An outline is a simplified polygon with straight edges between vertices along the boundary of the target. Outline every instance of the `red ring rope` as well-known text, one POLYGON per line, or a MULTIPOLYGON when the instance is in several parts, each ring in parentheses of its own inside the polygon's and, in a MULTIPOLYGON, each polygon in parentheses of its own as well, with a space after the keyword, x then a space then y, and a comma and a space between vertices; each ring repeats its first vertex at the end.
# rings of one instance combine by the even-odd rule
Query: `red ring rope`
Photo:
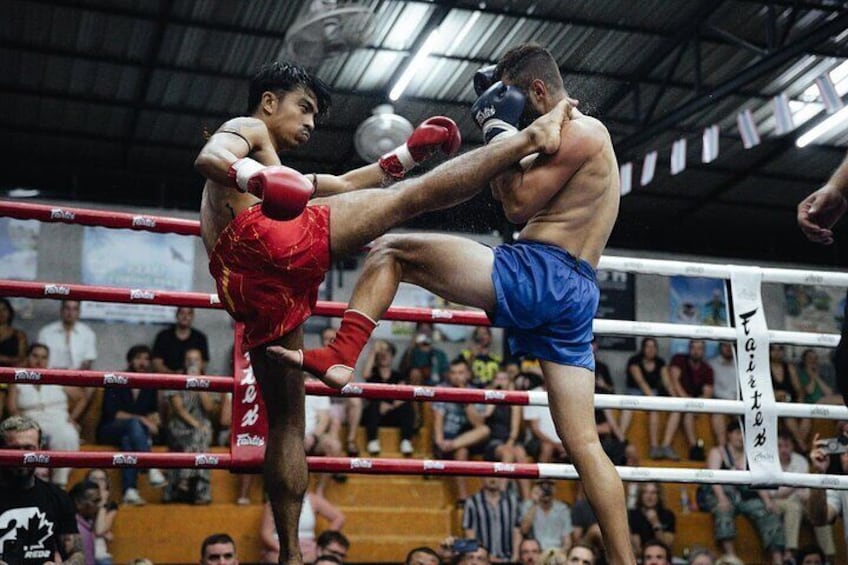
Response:
POLYGON ((21 219, 30 219, 46 222, 74 224, 117 229, 128 229, 158 233, 169 233, 198 236, 200 235, 199 221, 148 215, 142 215, 100 210, 96 210, 6 201, 0 201, 0 216, 5 216, 21 219))
MULTIPOLYGON (((221 309, 221 305, 216 294, 124 288, 74 284, 35 282, 0 279, 0 296, 17 296, 31 298, 70 299, 117 303, 134 303, 221 309)), ((390 321, 433 322, 462 325, 491 325, 485 313, 474 311, 445 310, 414 307, 391 307, 382 318, 390 321)), ((347 304, 339 302, 319 301, 313 311, 314 315, 333 317, 341 317, 347 308, 347 304)))

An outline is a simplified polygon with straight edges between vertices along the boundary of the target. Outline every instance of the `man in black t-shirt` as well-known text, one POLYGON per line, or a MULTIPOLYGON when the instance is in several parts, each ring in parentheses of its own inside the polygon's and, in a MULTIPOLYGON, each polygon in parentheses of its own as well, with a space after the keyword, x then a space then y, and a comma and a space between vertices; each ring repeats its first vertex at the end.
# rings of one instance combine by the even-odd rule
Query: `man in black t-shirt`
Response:
POLYGON ((154 372, 165 373, 181 373, 184 369, 184 360, 186 351, 190 349, 197 349, 201 352, 204 362, 208 363, 209 359, 208 343, 206 335, 192 327, 194 316, 194 309, 189 307, 178 307, 176 313, 176 324, 170 328, 163 330, 157 334, 154 344, 152 364, 154 372))
MULTIPOLYGON (((35 478, 35 467, 2 467, 0 471, 0 562, 17 565, 42 565, 48 563, 63 562, 67 564, 84 565, 85 561, 81 538, 78 532, 75 517, 75 508, 68 494, 54 485, 35 478)), ((0 422, 0 448, 22 451, 22 462, 37 459, 36 451, 40 449, 41 431, 36 421, 26 417, 14 416, 0 422)))

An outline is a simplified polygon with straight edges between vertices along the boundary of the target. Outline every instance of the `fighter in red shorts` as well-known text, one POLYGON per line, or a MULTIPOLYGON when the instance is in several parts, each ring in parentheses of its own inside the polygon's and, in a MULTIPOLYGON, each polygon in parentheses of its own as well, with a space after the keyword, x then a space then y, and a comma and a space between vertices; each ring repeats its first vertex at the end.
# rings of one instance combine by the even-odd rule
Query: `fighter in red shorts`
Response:
MULTIPOLYGON (((304 382, 301 370, 284 367, 264 353, 268 344, 299 350, 303 341, 302 322, 311 314, 319 285, 332 260, 358 250, 393 227, 421 213, 453 206, 474 196, 495 176, 531 153, 553 153, 559 148, 562 123, 567 119, 568 104, 562 104, 510 140, 464 154, 422 176, 404 181, 389 189, 359 190, 384 184, 386 177, 399 178, 409 169, 438 150, 453 154, 461 143, 456 125, 448 118, 432 118, 419 125, 404 145, 373 164, 339 176, 304 175, 281 165, 277 153, 306 144, 315 126, 315 118, 327 110, 331 100, 326 86, 299 66, 275 63, 262 69, 251 81, 247 116, 226 121, 212 136, 195 161, 195 168, 207 178, 201 201, 201 232, 222 302, 233 317, 246 325, 245 340, 268 413, 269 429, 264 472, 266 487, 279 533, 281 563, 302 563, 297 540, 297 523, 308 478, 304 447, 304 382)), ((369 334, 376 322, 351 309, 343 317, 342 326, 364 329, 351 335, 369 334)), ((347 379, 325 379, 330 386, 342 387, 347 379)))

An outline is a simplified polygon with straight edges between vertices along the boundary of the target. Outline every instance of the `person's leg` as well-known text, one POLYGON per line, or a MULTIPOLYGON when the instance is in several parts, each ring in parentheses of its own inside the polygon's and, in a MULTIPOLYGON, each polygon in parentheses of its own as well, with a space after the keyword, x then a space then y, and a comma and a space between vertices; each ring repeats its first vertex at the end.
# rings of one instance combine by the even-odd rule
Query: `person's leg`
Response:
POLYGON ((650 447, 654 448, 658 447, 659 443, 659 413, 655 411, 651 411, 649 414, 649 435, 650 447))
POLYGON ((783 527, 786 544, 785 549, 795 552, 799 547, 799 537, 803 512, 803 507, 801 501, 794 495, 784 499, 778 499, 774 501, 776 509, 783 517, 783 527))
POLYGON ((624 491, 621 480, 611 462, 602 449, 594 419, 594 375, 585 368, 561 365, 542 360, 542 368, 546 384, 551 412, 559 435, 581 479, 588 499, 596 515, 603 536, 607 559, 610 564, 635 564, 631 545, 624 491))
MULTIPOLYGON (((80 439, 79 433, 76 428, 65 421, 64 422, 51 418, 51 420, 43 423, 42 428, 45 435, 49 437, 49 449, 60 451, 79 451, 80 439)), ((70 468, 55 468, 52 473, 51 482, 64 489, 67 485, 70 474, 70 468)))
POLYGON ((414 410, 411 402, 404 402, 394 411, 396 415, 397 421, 401 434, 401 439, 411 440, 414 434, 415 420, 414 410))
POLYGON ((780 517, 775 513, 768 510, 762 500, 758 497, 753 499, 743 500, 739 506, 739 512, 745 515, 752 522, 762 541, 763 545, 772 557, 772 562, 778 565, 782 564, 783 549, 786 545, 783 526, 780 517))
POLYGON ((694 414, 690 413, 685 413, 683 417, 684 431, 687 442, 690 448, 695 446, 697 441, 695 430, 695 418, 694 414))
POLYGON ((836 553, 835 543, 833 536, 833 527, 829 525, 815 527, 814 530, 815 538, 819 546, 823 551, 830 562, 833 563, 834 561, 833 557, 836 553))
POLYGON ((485 441, 490 436, 490 427, 483 425, 481 426, 474 427, 459 435, 451 441, 451 445, 454 450, 471 447, 485 441))
MULTIPOLYGON (((143 425, 135 418, 117 419, 103 426, 100 431, 99 441, 120 447, 124 451, 149 451, 146 432, 142 429, 143 425), (144 449, 138 447, 143 437, 144 443, 144 449)), ((138 470, 131 467, 123 467, 121 471, 123 492, 130 488, 137 489, 138 470)))
POLYGON ((672 412, 668 414, 666 426, 661 446, 664 450, 665 457, 671 457, 671 455, 675 455, 677 460, 679 458, 674 451, 672 444, 675 435, 679 427, 681 420, 681 413, 677 412, 672 412))
POLYGON ((632 411, 624 410, 621 414, 619 426, 622 433, 626 438, 632 418, 632 411))
POLYGON ((348 397, 344 399, 344 404, 347 420, 347 427, 346 450, 350 456, 358 454, 358 448, 356 444, 357 432, 362 418, 363 404, 362 399, 358 397, 348 397))
POLYGON ((719 447, 723 447, 726 442, 726 420, 724 414, 713 414, 711 417, 711 423, 716 443, 719 447))
POLYGON ((379 407, 380 403, 380 399, 371 399, 368 403, 364 411, 363 418, 364 425, 366 429, 366 438, 368 442, 376 440, 378 436, 378 429, 380 418, 379 407))
POLYGON ((736 536, 735 515, 735 507, 732 499, 730 509, 722 509, 717 506, 712 510, 714 526, 714 537, 719 544, 723 553, 727 555, 736 555, 735 550, 734 541, 736 536))
POLYGON ((328 347, 300 352, 269 346, 268 353, 297 367, 302 362, 304 369, 314 374, 347 383, 351 377, 355 363, 376 322, 389 307, 401 281, 418 285, 450 301, 492 312, 495 306, 495 294, 492 279, 494 252, 489 247, 462 237, 435 234, 421 235, 386 235, 376 242, 369 255, 355 287, 335 340, 328 347))
MULTIPOLYGON (((274 362, 264 354, 264 345, 251 350, 251 364, 257 379, 266 408, 268 423, 268 438, 264 466, 265 487, 274 517, 280 544, 280 563, 302 564, 298 542, 298 524, 303 498, 308 482, 307 462, 303 443, 305 431, 304 416, 305 382, 301 371, 284 367, 274 362)), ((286 347, 301 347, 303 338, 302 327, 273 342, 286 347)))
MULTIPOLYGON (((468 498, 467 486, 467 482, 464 476, 456 476, 455 481, 457 489, 457 493, 458 501, 463 501, 468 498)), ((463 447, 453 451, 452 459, 458 461, 468 461, 470 457, 469 448, 463 447)))

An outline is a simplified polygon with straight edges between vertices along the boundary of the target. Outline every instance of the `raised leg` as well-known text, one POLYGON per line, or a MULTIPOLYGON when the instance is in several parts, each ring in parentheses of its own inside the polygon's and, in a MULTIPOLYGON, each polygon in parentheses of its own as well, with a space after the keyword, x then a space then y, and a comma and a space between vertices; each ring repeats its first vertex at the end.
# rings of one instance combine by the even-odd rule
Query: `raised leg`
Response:
POLYGON ((542 360, 542 368, 546 383, 550 407, 557 431, 573 462, 581 479, 588 499, 598 519, 609 564, 636 564, 631 545, 624 491, 620 478, 611 462, 602 449, 594 421, 594 374, 583 368, 565 366, 542 360))

